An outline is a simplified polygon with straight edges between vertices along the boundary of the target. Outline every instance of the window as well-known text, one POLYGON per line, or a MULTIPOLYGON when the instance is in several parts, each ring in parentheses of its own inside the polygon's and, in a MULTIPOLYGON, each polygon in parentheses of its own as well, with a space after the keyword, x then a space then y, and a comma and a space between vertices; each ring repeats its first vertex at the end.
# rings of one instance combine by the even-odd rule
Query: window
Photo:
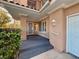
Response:
POLYGON ((45 32, 46 30, 46 21, 42 21, 40 24, 40 31, 45 32))

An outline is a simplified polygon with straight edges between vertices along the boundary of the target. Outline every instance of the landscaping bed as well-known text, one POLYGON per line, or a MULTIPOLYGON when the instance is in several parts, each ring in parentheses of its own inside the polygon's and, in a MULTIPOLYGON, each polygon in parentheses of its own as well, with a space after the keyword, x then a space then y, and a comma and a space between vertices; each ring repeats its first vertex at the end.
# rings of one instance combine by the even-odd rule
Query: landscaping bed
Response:
POLYGON ((0 29, 0 59, 15 59, 15 57, 16 57, 18 52, 19 52, 20 43, 21 41, 20 30, 18 29, 11 29, 7 28, 9 29, 0 29))

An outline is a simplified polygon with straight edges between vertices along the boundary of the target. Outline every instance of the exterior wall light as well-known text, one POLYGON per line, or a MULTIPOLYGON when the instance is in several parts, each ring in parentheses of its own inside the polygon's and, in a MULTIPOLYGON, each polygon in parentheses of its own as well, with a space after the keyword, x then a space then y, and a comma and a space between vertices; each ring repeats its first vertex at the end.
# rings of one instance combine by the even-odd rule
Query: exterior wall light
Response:
POLYGON ((52 25, 55 26, 56 26, 56 20, 54 18, 52 21, 52 25))

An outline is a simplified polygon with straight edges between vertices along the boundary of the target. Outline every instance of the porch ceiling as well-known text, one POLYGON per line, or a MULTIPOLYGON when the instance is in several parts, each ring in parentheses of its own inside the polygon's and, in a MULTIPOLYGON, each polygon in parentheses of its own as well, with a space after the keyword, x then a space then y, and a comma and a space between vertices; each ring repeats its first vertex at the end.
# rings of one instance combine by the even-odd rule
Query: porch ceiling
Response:
POLYGON ((27 16, 30 22, 31 21, 39 21, 40 17, 41 19, 42 17, 47 15, 52 12, 58 8, 62 8, 61 7, 65 8, 69 7, 69 6, 74 4, 79 3, 79 0, 59 0, 61 1, 57 0, 51 0, 55 2, 50 3, 48 6, 44 8, 45 9, 40 12, 35 10, 34 10, 24 7, 18 6, 11 4, 3 2, 2 2, 4 6, 12 15, 17 17, 18 19, 20 14, 21 16, 21 14, 27 16))
POLYGON ((15 5, 10 3, 4 2, 3 3, 4 7, 14 16, 16 16, 17 20, 18 19, 20 15, 25 14, 23 15, 33 19, 40 18, 38 17, 39 15, 38 11, 34 10, 24 7, 15 5))

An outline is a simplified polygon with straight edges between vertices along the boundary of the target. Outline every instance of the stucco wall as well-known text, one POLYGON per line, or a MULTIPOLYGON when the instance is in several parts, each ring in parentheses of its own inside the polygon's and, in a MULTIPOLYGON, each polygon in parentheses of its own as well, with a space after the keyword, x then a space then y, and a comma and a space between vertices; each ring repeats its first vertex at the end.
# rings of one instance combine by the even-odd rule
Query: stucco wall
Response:
MULTIPOLYGON (((65 51, 66 47, 66 17, 69 15, 76 14, 74 13, 79 13, 79 4, 75 4, 77 5, 74 5, 68 8, 64 9, 59 9, 49 15, 50 16, 49 29, 49 36, 50 42, 53 46, 54 44, 55 49, 60 52, 65 51), (56 25, 54 27, 52 24, 52 20, 55 19, 56 21, 56 25)), ((48 19, 48 21, 49 21, 49 20, 48 19)))
POLYGON ((54 12, 50 14, 50 18, 49 27, 49 35, 50 43, 55 46, 53 47, 58 51, 63 51, 65 48, 65 30, 64 32, 65 28, 65 24, 64 21, 65 23, 64 13, 64 9, 61 9, 57 10, 54 12), (55 19, 56 21, 56 25, 53 25, 52 20, 55 19))
POLYGON ((74 5, 66 9, 65 10, 65 16, 71 15, 77 13, 79 13, 79 4, 75 4, 77 5, 74 5))

